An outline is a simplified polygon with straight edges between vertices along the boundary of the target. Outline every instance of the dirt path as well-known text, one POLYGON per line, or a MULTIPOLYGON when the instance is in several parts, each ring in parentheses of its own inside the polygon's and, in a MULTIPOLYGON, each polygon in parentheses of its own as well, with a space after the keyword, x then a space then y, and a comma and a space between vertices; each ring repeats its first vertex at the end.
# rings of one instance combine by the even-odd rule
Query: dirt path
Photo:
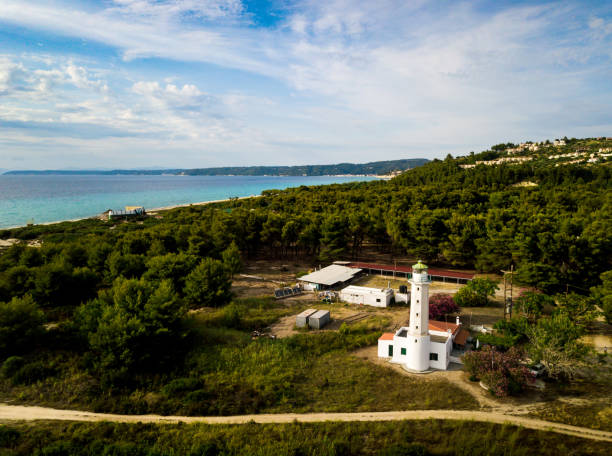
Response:
POLYGON ((250 422, 263 423, 319 422, 332 421, 387 421, 437 419, 450 420, 469 420, 502 424, 509 424, 537 430, 548 431, 589 439, 612 442, 612 432, 608 432, 523 417, 511 416, 497 413, 477 411, 433 410, 382 412, 342 413, 280 414, 245 415, 235 416, 209 417, 166 416, 154 415, 124 415, 97 413, 72 410, 61 410, 49 408, 28 406, 19 406, 0 404, 0 421, 23 421, 46 420, 83 421, 89 422, 106 421, 129 423, 148 423, 169 424, 181 422, 190 423, 225 424, 242 424, 250 422))

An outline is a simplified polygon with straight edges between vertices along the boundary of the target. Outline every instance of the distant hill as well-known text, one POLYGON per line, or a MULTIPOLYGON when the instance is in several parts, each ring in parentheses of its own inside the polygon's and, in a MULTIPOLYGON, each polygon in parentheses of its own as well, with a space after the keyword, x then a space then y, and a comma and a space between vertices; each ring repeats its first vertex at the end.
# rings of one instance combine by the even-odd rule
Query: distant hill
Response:
POLYGON ((4 174, 17 175, 76 175, 160 175, 164 174, 179 175, 204 175, 208 176, 227 175, 258 176, 262 175, 281 176, 298 176, 351 175, 384 175, 417 167, 430 161, 421 157, 414 159, 407 159, 371 162, 362 164, 345 163, 326 165, 279 166, 222 167, 189 169, 119 170, 46 170, 38 171, 32 170, 10 171, 4 174))

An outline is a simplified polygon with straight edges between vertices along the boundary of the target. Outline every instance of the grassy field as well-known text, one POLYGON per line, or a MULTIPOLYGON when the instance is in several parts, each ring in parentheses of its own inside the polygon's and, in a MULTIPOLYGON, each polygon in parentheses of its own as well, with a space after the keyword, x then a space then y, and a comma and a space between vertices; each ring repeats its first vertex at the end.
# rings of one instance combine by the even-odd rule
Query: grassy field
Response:
POLYGON ((608 355, 607 363, 597 377, 583 380, 577 379, 568 384, 558 383, 549 384, 544 394, 545 403, 529 414, 541 419, 597 429, 612 431, 612 378, 611 359, 608 355))
POLYGON ((238 300, 219 310, 209 309, 192 314, 189 324, 191 329, 190 347, 184 359, 178 360, 174 369, 164 373, 135 375, 123 388, 107 389, 87 368, 88 358, 74 350, 38 350, 25 358, 26 372, 35 372, 31 378, 17 378, 6 375, 0 376, 0 400, 15 403, 24 403, 116 413, 146 413, 204 415, 222 415, 276 412, 354 411, 375 411, 435 408, 475 409, 479 406, 471 395, 444 380, 420 381, 353 356, 351 350, 375 344, 388 319, 374 315, 341 331, 309 331, 282 339, 261 338, 252 340, 250 332, 255 329, 262 329, 282 316, 298 313, 305 303, 290 304, 260 299, 238 300))
POLYGON ((95 454, 136 456, 189 455, 271 455, 275 456, 316 455, 326 456, 351 455, 463 455, 467 456, 492 455, 520 456, 535 455, 609 455, 609 443, 592 441, 548 432, 533 431, 511 426, 480 423, 427 420, 428 421, 334 423, 267 425, 253 424, 239 425, 214 425, 194 424, 162 425, 138 424, 41 422, 33 424, 12 424, 0 426, 0 453, 7 456, 30 455, 74 455, 95 454))

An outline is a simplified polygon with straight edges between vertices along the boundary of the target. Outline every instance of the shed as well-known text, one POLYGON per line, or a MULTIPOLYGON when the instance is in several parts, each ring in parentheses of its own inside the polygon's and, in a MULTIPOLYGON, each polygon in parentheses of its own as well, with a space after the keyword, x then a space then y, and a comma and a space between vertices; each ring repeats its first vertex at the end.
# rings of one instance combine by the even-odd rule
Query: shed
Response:
POLYGON ((309 317, 317 312, 317 310, 315 309, 307 309, 296 316, 296 326, 299 327, 306 327, 308 324, 309 317))
POLYGON ((308 324, 311 328, 316 329, 322 329, 325 325, 329 323, 330 319, 330 312, 326 310, 319 310, 313 314, 308 317, 308 324))

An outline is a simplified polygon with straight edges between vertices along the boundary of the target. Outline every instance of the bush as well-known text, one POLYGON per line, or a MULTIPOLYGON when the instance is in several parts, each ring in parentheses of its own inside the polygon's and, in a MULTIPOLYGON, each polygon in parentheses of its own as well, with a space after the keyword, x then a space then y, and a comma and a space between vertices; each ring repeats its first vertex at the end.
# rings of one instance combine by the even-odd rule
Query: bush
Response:
POLYGON ((162 393, 167 396, 172 395, 179 393, 191 391, 198 389, 202 386, 202 381, 199 379, 189 377, 191 378, 179 378, 173 380, 162 388, 162 393))
POLYGON ((452 296, 448 294, 435 294, 430 297, 429 302, 429 319, 434 320, 442 319, 446 315, 458 313, 460 310, 459 306, 454 301, 452 296))
POLYGON ((488 298, 493 295, 498 288, 497 282, 490 279, 482 278, 475 278, 457 292, 454 297, 454 301, 458 306, 463 307, 485 306, 489 303, 488 298))
POLYGON ((217 307, 223 306, 229 302, 231 298, 230 288, 231 284, 229 273, 221 261, 210 258, 206 258, 186 277, 184 292, 186 300, 191 307, 198 307, 202 306, 217 307))
POLYGON ((2 365, 1 370, 2 375, 7 378, 12 378, 23 365, 24 365, 25 361, 22 357, 16 356, 12 356, 7 358, 2 365))
POLYGON ((32 362, 34 363, 25 364, 14 373, 11 378, 13 384, 32 384, 51 376, 52 376, 56 373, 54 369, 45 365, 40 362, 32 362))
POLYGON ((5 356, 20 353, 32 348, 37 341, 38 337, 44 332, 43 323, 45 319, 43 314, 29 294, 21 298, 13 298, 9 303, 0 303, 0 356, 5 356))
POLYGON ((472 351, 465 354, 462 359, 464 363, 464 368, 469 372, 471 376, 482 380, 494 395, 500 397, 517 394, 529 383, 533 381, 533 376, 530 372, 522 363, 522 352, 513 347, 506 352, 501 352, 490 346, 488 346, 479 351, 472 351))

